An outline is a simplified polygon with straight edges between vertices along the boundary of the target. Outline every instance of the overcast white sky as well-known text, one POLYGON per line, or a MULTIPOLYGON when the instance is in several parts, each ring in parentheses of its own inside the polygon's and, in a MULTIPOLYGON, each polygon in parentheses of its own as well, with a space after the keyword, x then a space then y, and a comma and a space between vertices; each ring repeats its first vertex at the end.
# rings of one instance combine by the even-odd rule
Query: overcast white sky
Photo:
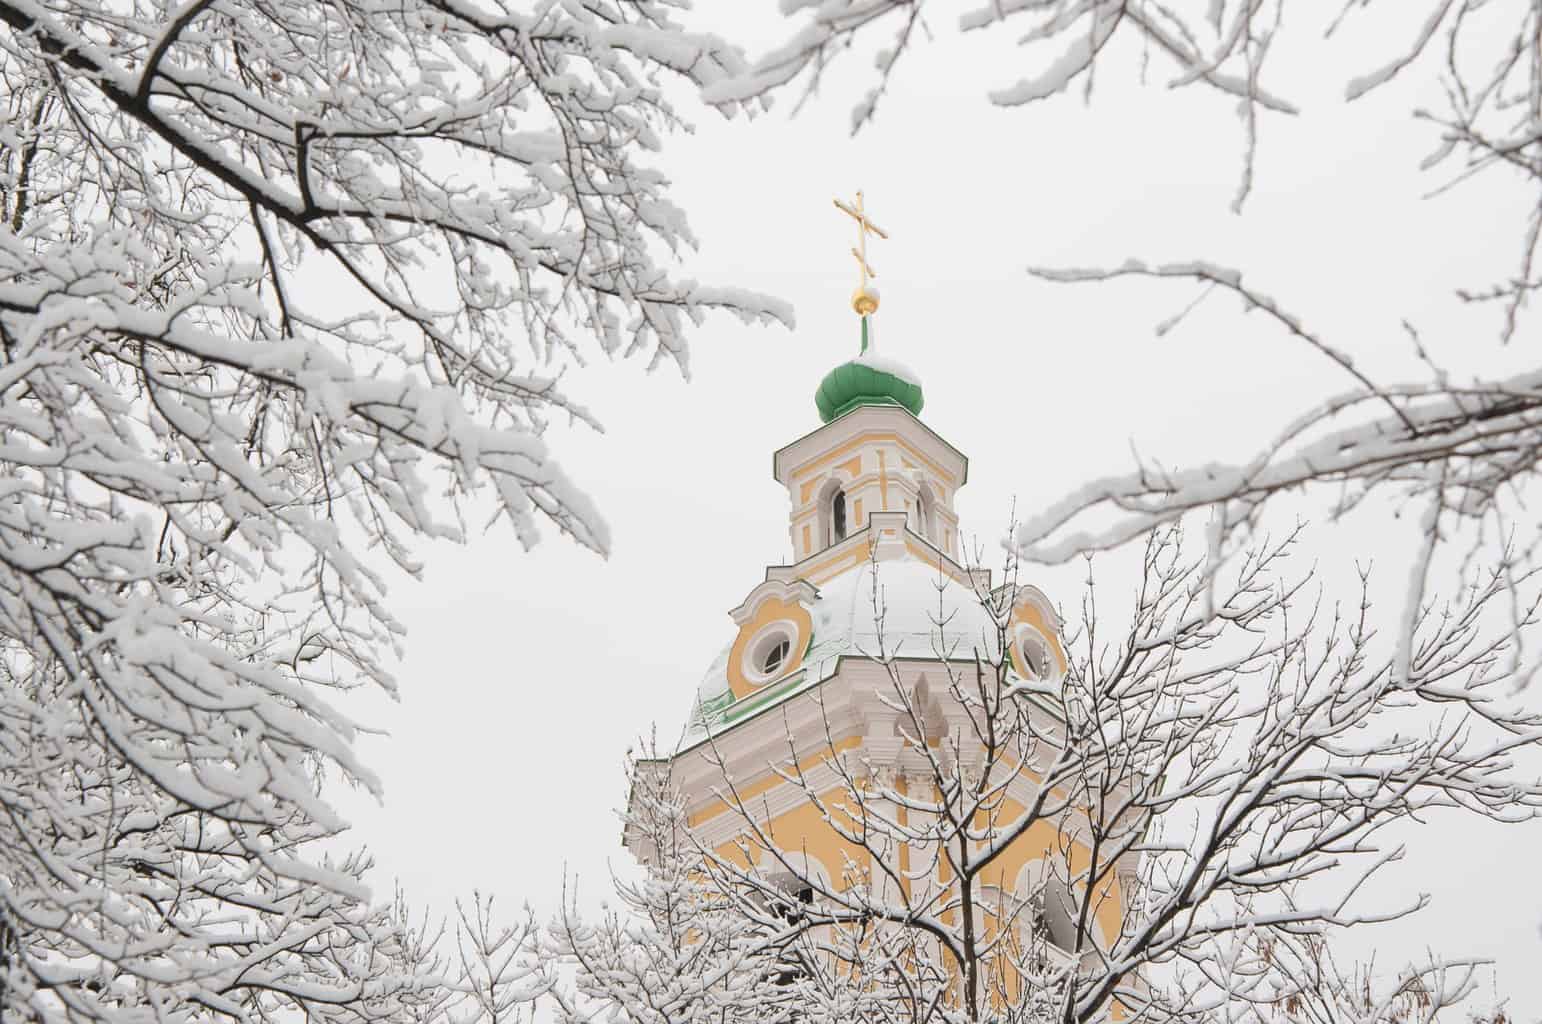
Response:
MULTIPOLYGON (((860 83, 838 74, 805 112, 729 122, 702 113, 695 137, 676 140, 662 160, 703 244, 689 271, 704 280, 772 292, 796 304, 794 332, 715 321, 695 335, 690 382, 666 369, 649 376, 637 360, 575 371, 568 386, 602 416, 606 434, 553 430, 568 471, 593 493, 612 525, 615 553, 605 561, 555 537, 525 554, 506 530, 428 551, 426 582, 402 581, 393 593, 411 632, 401 705, 361 701, 354 711, 391 734, 363 745, 386 784, 386 804, 342 799, 379 861, 378 892, 398 877, 413 898, 443 905, 477 887, 507 905, 553 906, 564 871, 575 873, 591 906, 606 894, 609 866, 627 863, 619 844, 624 752, 655 724, 671 742, 705 668, 734 632, 727 614, 772 565, 787 560, 786 496, 771 478, 771 452, 819 425, 811 397, 821 374, 856 350, 850 223, 829 202, 863 187, 872 217, 891 234, 869 250, 883 295, 881 347, 920 373, 928 401, 922 418, 972 460, 958 510, 994 559, 1014 500, 1028 510, 1095 475, 1131 468, 1131 447, 1174 464, 1248 457, 1300 406, 1351 383, 1322 357, 1216 297, 1163 339, 1152 328, 1193 298, 1182 286, 1052 286, 1027 277, 1024 267, 1203 258, 1231 264, 1355 355, 1359 366, 1384 379, 1417 372, 1398 320, 1411 318, 1449 364, 1477 368, 1535 352, 1489 354, 1492 324, 1458 308, 1451 290, 1501 277, 1518 248, 1515 198, 1491 179, 1436 201, 1418 198, 1443 180, 1416 172, 1432 137, 1406 113, 1421 97, 1402 86, 1347 107, 1338 100, 1346 77, 1395 53, 1409 32, 1383 37, 1352 27, 1324 48, 1310 26, 1296 26, 1297 49, 1276 53, 1274 89, 1292 95, 1311 116, 1263 122, 1256 190, 1241 217, 1228 212, 1240 169, 1241 128, 1224 102, 1160 89, 1167 69, 1153 57, 1150 87, 1139 86, 1132 55, 1112 55, 1090 105, 1063 99, 1021 110, 991 109, 983 90, 1018 77, 1010 32, 961 42, 946 24, 905 62, 875 124, 852 140, 844 127, 860 83)), ((1436 824, 1411 840, 1410 855, 1380 896, 1432 893, 1434 907, 1409 925, 1361 937, 1388 967, 1427 948, 1499 959, 1499 990, 1522 1020, 1542 1018, 1537 870, 1542 825, 1449 834, 1436 824)), ((1319 527, 1313 550, 1331 582, 1359 558, 1400 580, 1399 533, 1385 521, 1319 527)), ((1046 569, 1032 578, 1074 615, 1081 569, 1046 569)), ((740 38, 768 38, 774 4, 767 8, 740 38)))

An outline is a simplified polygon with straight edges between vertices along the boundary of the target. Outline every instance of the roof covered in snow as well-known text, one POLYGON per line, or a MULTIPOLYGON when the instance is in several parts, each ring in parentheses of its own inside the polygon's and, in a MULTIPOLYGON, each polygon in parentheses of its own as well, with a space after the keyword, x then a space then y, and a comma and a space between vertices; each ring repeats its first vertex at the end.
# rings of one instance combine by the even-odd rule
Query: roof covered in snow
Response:
POLYGON ((805 658, 737 703, 728 684, 728 664, 733 642, 724 647, 707 671, 698 688, 682 747, 690 747, 713 732, 728 728, 813 687, 834 675, 841 657, 873 657, 883 653, 902 658, 972 659, 976 651, 989 652, 995 647, 996 628, 972 585, 958 580, 923 561, 909 556, 891 560, 867 561, 820 586, 815 597, 805 605, 812 619, 812 635, 805 658))

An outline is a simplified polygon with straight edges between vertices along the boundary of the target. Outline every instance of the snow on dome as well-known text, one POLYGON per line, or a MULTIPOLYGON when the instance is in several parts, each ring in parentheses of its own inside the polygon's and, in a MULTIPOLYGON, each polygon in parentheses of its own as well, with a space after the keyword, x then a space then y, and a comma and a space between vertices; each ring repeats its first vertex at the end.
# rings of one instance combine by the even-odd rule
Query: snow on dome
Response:
POLYGON ((919 375, 899 361, 889 359, 878 354, 870 315, 861 318, 862 341, 860 354, 832 369, 821 381, 815 395, 815 404, 822 421, 828 423, 856 407, 864 405, 898 405, 919 416, 924 406, 924 395, 919 375))
POLYGON ((707 671, 698 687, 697 696, 698 705, 706 705, 720 700, 726 695, 732 695, 727 678, 726 669, 733 644, 724 647, 707 671))
POLYGON ((856 357, 851 361, 893 376, 917 388, 922 386, 919 376, 905 364, 893 359, 879 355, 870 349, 856 357))
MULTIPOLYGON (((908 556, 900 559, 865 563, 823 584, 811 607, 812 644, 800 667, 805 677, 766 708, 801 692, 834 675, 841 657, 869 657, 885 650, 895 657, 972 660, 976 651, 993 652, 996 635, 994 622, 972 587, 941 573, 934 567, 908 556), (875 619, 874 582, 883 615, 881 644, 875 619)), ((698 688, 684 743, 687 747, 706 736, 708 723, 717 723, 733 701, 727 678, 727 663, 732 644, 717 657, 698 688)))
POLYGON ((924 405, 923 392, 913 373, 896 362, 880 357, 870 351, 836 366, 823 378, 815 395, 815 404, 822 421, 827 423, 854 408, 865 405, 891 405, 904 407, 918 417, 924 405))
POLYGON ((814 645, 808 660, 832 662, 820 670, 821 679, 834 670, 833 660, 842 655, 877 655, 881 648, 895 656, 972 658, 975 649, 993 641, 996 627, 971 586, 957 581, 924 562, 909 557, 865 564, 826 583, 814 608, 814 645), (875 615, 883 615, 881 644, 875 615), (876 581, 878 604, 873 603, 876 581))

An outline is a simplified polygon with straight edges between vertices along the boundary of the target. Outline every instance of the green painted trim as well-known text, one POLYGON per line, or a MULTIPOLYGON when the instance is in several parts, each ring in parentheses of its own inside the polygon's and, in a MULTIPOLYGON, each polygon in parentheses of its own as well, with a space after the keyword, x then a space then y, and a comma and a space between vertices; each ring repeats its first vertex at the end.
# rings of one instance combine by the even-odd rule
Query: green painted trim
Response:
POLYGON ((715 714, 731 705, 734 701, 731 689, 702 703, 699 710, 702 715, 715 714))
POLYGON ((785 694, 795 685, 802 682, 806 676, 806 669, 801 669, 790 674, 779 682, 763 689, 758 693, 747 697, 731 706, 723 717, 724 724, 737 720, 785 694))
MULTIPOLYGON (((671 762, 714 740, 722 738, 729 729, 736 728, 755 716, 742 713, 754 710, 765 710, 766 706, 775 702, 771 698, 785 696, 794 687, 780 684, 773 691, 768 691, 754 698, 747 698, 743 705, 734 707, 734 713, 720 721, 724 731, 718 731, 708 722, 707 734, 688 747, 679 750, 668 758, 671 762)), ((814 682, 807 692, 824 685, 839 674, 843 664, 847 661, 870 663, 873 659, 865 655, 847 653, 835 656, 834 663, 829 672, 814 682)), ((1062 724, 1066 721, 1064 707, 1056 705, 1041 694, 1030 694, 1023 699, 1041 708, 1062 724)), ((941 659, 919 656, 896 656, 892 661, 913 664, 919 663, 972 664, 968 659, 941 659)), ((804 681, 807 670, 805 666, 786 679, 787 684, 804 681)))

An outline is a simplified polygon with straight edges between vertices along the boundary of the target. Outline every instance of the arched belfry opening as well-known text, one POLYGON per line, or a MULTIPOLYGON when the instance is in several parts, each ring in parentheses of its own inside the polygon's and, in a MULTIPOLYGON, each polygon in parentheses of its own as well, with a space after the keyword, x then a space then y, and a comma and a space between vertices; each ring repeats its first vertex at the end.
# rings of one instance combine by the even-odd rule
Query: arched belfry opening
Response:
POLYGON ((852 535, 857 527, 855 519, 862 503, 852 497, 850 480, 846 474, 831 473, 823 482, 814 496, 814 515, 805 532, 802 550, 805 555, 834 546, 852 535))
POLYGON ((1076 906, 1070 887, 1062 873, 1066 870, 1063 862, 1053 865, 1047 858, 1028 862, 1020 873, 1016 890, 1027 902, 1025 924, 1032 940, 1042 941, 1066 954, 1075 951, 1078 944, 1078 925, 1073 912, 1076 906))
POLYGON ((919 490, 917 500, 917 521, 914 525, 916 533, 935 545, 940 545, 940 538, 937 526, 936 501, 929 487, 923 484, 919 490))

